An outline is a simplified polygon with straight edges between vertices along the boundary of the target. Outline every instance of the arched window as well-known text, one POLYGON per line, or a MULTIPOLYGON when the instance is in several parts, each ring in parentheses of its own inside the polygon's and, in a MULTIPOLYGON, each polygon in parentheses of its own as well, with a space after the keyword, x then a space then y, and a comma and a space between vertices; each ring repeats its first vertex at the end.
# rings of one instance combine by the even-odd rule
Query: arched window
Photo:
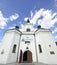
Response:
POLYGON ((16 51, 16 44, 14 44, 12 52, 13 53, 17 52, 16 51))
POLYGON ((39 52, 42 53, 42 49, 40 44, 38 45, 39 47, 39 52))

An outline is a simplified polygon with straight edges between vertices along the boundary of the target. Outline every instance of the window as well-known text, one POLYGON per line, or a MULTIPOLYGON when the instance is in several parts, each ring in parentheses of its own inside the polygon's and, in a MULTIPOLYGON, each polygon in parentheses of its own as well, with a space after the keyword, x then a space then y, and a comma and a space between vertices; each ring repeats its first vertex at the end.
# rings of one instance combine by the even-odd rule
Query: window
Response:
POLYGON ((29 32, 30 32, 30 31, 29 27, 26 31, 29 32))
POLYGON ((15 53, 16 51, 16 43, 13 47, 12 53, 15 53))
POLYGON ((51 45, 48 46, 51 47, 51 45))
POLYGON ((30 41, 25 41, 25 45, 27 43, 30 43, 30 41))
POLYGON ((57 42, 55 42, 55 43, 57 47, 57 42))
POLYGON ((55 54, 54 51, 50 51, 50 54, 55 54))
POLYGON ((40 44, 38 45, 39 47, 39 52, 42 53, 42 49, 40 44))
POLYGON ((2 54, 4 54, 4 48, 1 53, 2 54))
POLYGON ((30 41, 24 41, 26 42, 24 43, 29 45, 30 43, 30 41))

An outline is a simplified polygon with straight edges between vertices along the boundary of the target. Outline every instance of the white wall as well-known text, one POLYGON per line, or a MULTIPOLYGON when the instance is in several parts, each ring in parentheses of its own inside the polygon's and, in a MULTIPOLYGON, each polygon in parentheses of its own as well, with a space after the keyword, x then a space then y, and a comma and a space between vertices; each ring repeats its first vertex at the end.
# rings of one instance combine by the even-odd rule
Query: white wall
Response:
POLYGON ((31 31, 29 32, 33 32, 37 29, 35 28, 33 28, 33 24, 29 23, 27 23, 23 25, 22 29, 19 29, 23 32, 26 32, 26 30, 28 27, 31 31))
POLYGON ((37 33, 36 36, 36 44, 38 56, 38 61, 42 62, 46 62, 46 52, 45 54, 46 51, 45 44, 43 44, 44 42, 42 40, 42 35, 39 33, 37 33), (40 43, 43 53, 39 53, 39 47, 38 46, 40 43))
POLYGON ((10 63, 19 61, 17 60, 18 54, 18 49, 20 42, 19 44, 20 39, 19 41, 20 37, 20 33, 16 32, 15 31, 13 41, 10 47, 9 55, 8 58, 7 62, 10 63), (14 53, 12 53, 13 47, 15 43, 16 45, 16 52, 14 53))
POLYGON ((33 62, 37 62, 37 61, 42 63, 51 64, 57 64, 57 48, 53 38, 50 31, 49 30, 41 29, 40 29, 36 32, 35 32, 35 36, 34 37, 34 32, 32 31, 35 31, 34 28, 33 29, 32 25, 25 25, 25 26, 22 30, 22 32, 23 34, 20 36, 20 32, 16 30, 10 30, 5 33, 2 43, 0 50, 0 63, 4 64, 9 63, 16 62, 18 60, 19 62, 20 54, 20 50, 22 50, 23 54, 27 49, 26 50, 27 46, 29 48, 28 51, 29 49, 32 53, 32 58, 33 62), (13 47, 15 43, 17 45, 16 49, 16 53, 12 53, 13 47), (38 45, 40 44, 42 49, 42 53, 39 53, 39 49, 38 45), (26 32, 26 28, 31 28, 31 32, 26 32), (30 44, 25 44, 25 41, 30 41, 30 44), (50 54, 50 51, 54 51, 55 54, 50 54), (4 54, 1 54, 1 53, 4 49, 4 54), (24 32, 26 33, 23 33, 23 30, 24 32), (21 40, 24 39, 24 41, 21 40), (19 49, 19 54, 18 52, 19 49))
POLYGON ((14 33, 9 34, 11 33, 5 33, 5 35, 2 42, 2 46, 0 50, 0 63, 6 63, 7 61, 7 59, 10 47, 11 44, 13 39, 14 33), (1 53, 4 49, 4 54, 1 54, 1 53))
POLYGON ((30 34, 26 35, 28 34, 24 35, 21 35, 20 46, 19 54, 20 54, 20 50, 24 51, 22 52, 24 53, 27 49, 26 50, 27 46, 29 49, 28 50, 32 52, 32 58, 33 62, 37 62, 36 58, 36 54, 35 43, 34 35, 28 35, 30 34), (29 45, 24 43, 26 42, 25 41, 30 41, 30 44, 29 45), (23 38, 24 40, 23 42, 22 40, 23 38))
POLYGON ((35 34, 36 36, 37 49, 38 57, 38 61, 41 62, 49 64, 57 64, 57 50, 56 45, 52 36, 51 32, 46 30, 42 31, 40 31, 35 34), (39 53, 39 49, 38 44, 40 44, 42 48, 42 53, 39 53), (55 54, 50 54, 50 51, 54 51, 55 54), (51 47, 48 46, 51 45, 51 47))
MULTIPOLYGON (((10 62, 12 62, 12 55, 11 54, 12 52, 10 53, 10 49, 12 51, 12 48, 11 47, 13 44, 15 40, 14 38, 15 37, 15 30, 12 31, 12 30, 7 31, 4 36, 3 41, 2 41, 2 47, 0 48, 0 63, 5 64, 10 62), (2 51, 4 50, 4 54, 1 54, 2 51), (8 57, 10 57, 9 59, 8 57), (9 61, 10 59, 11 61, 9 61), (9 54, 10 54, 10 55, 9 54), (11 57, 10 57, 11 56, 11 57)), ((16 59, 14 60, 13 61, 15 61, 16 59)), ((18 34, 18 36, 20 35, 18 34)), ((19 37, 18 38, 19 39, 19 37)), ((19 41, 19 40, 18 41, 19 41)), ((14 58, 13 59, 14 59, 14 58)))

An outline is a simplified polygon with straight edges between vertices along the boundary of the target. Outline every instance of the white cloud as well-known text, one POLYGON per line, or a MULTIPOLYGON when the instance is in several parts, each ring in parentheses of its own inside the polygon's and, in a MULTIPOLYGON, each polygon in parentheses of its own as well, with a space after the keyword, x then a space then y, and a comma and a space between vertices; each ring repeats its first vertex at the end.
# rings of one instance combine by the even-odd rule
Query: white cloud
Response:
POLYGON ((55 36, 55 39, 57 39, 57 36, 55 36))
POLYGON ((4 18, 2 12, 0 10, 0 28, 3 29, 5 25, 6 26, 7 26, 7 22, 6 24, 7 21, 7 18, 4 18))
POLYGON ((53 34, 57 32, 57 28, 55 28, 52 32, 53 34))
POLYGON ((3 15, 2 11, 0 11, 0 29, 4 29, 5 26, 7 26, 7 22, 15 20, 20 16, 17 14, 12 15, 8 18, 5 18, 3 15))
POLYGON ((31 11, 30 14, 31 14, 31 18, 32 18, 34 13, 31 11))
POLYGON ((21 25, 22 29, 24 26, 22 23, 21 25))
POLYGON ((14 27, 18 25, 14 24, 10 27, 8 28, 11 29, 16 28, 14 27))
POLYGON ((15 14, 10 16, 8 19, 8 20, 12 21, 17 19, 19 16, 16 12, 15 14))
POLYGON ((31 20, 30 19, 31 23, 35 24, 40 16, 42 15, 42 11, 45 9, 41 9, 41 10, 35 12, 35 14, 31 20))
POLYGON ((12 29, 16 27, 14 27, 9 27, 9 29, 12 29))
POLYGON ((25 16, 24 21, 26 21, 30 18, 26 17, 25 16))
POLYGON ((32 22, 30 23, 36 24, 37 21, 39 26, 40 24, 42 28, 46 28, 47 29, 53 26, 57 21, 57 13, 53 13, 52 10, 47 10, 43 8, 38 11, 35 11, 37 12, 33 15, 33 19, 32 17, 30 21, 32 22))

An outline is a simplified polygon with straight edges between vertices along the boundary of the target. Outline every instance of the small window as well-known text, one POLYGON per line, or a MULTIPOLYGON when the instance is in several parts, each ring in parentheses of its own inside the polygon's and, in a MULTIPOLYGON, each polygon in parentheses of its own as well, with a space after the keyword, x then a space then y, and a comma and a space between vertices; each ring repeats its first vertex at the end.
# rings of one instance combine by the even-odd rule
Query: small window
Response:
POLYGON ((29 45, 30 43, 30 41, 24 41, 26 42, 24 43, 29 45))
POLYGON ((2 54, 4 54, 4 48, 1 53, 2 54))
POLYGON ((30 31, 29 27, 26 31, 29 32, 30 32, 30 31))
POLYGON ((55 54, 54 51, 50 51, 50 54, 55 54))
POLYGON ((57 47, 57 42, 55 42, 55 43, 57 47))
POLYGON ((42 49, 40 44, 38 45, 39 47, 39 52, 42 53, 42 49))
POLYGON ((51 45, 48 46, 51 47, 51 45))
POLYGON ((25 45, 27 43, 30 43, 30 41, 25 41, 25 45))
POLYGON ((15 53, 16 51, 16 43, 13 47, 12 53, 15 53))

